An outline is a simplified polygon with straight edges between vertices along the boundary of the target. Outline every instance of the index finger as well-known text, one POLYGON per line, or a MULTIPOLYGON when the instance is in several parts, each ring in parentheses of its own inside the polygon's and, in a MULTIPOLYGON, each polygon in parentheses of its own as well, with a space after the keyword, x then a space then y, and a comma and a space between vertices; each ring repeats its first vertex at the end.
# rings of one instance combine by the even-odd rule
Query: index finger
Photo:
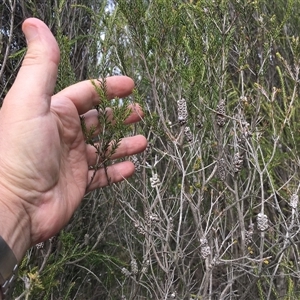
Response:
MULTIPOLYGON (((98 104, 101 100, 98 95, 96 89, 91 80, 87 80, 75 84, 68 87, 58 93, 52 97, 52 101, 61 100, 59 99, 67 98, 73 102, 76 107, 79 115, 83 114, 90 110, 98 104)), ((110 100, 115 97, 125 97, 131 94, 134 87, 134 83, 132 79, 126 76, 113 76, 105 79, 107 96, 110 100)), ((94 83, 100 85, 97 80, 94 80, 94 83)))

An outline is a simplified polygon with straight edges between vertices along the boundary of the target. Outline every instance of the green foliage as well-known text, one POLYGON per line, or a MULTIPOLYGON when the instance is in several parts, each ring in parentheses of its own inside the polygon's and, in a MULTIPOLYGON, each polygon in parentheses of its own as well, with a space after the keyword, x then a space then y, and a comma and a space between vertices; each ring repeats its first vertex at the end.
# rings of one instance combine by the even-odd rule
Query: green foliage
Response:
POLYGON ((58 71, 58 76, 56 88, 56 92, 57 92, 76 82, 75 75, 74 71, 71 65, 70 56, 71 51, 72 43, 67 36, 63 35, 60 31, 60 29, 56 37, 60 50, 60 57, 61 57, 59 66, 58 71))
MULTIPOLYGON (((97 155, 97 160, 94 166, 92 166, 95 175, 98 169, 102 167, 106 168, 112 156, 116 151, 123 137, 129 132, 126 126, 124 125, 131 112, 128 99, 116 99, 112 102, 108 99, 106 85, 106 78, 101 79, 103 80, 91 81, 99 97, 99 104, 94 107, 98 113, 99 124, 101 124, 100 134, 96 135, 96 128, 93 127, 89 129, 86 126, 83 115, 81 118, 82 128, 87 143, 95 147, 95 152, 97 155)), ((93 181, 94 177, 93 175, 91 182, 93 181)), ((106 179, 110 182, 109 178, 106 179)))

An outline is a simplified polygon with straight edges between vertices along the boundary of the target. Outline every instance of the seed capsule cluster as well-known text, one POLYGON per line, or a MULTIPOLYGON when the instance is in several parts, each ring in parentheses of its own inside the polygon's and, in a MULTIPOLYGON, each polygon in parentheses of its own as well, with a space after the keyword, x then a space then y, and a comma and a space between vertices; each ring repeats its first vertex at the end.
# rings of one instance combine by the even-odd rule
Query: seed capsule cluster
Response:
POLYGON ((224 159, 222 157, 220 160, 219 158, 218 165, 218 175, 220 179, 220 180, 225 181, 226 177, 226 164, 224 159))
POLYGON ((267 230, 269 226, 268 223, 268 219, 267 215, 263 214, 264 213, 259 213, 257 216, 257 226, 258 230, 263 231, 267 230))
MULTIPOLYGON (((183 98, 177 101, 178 118, 178 121, 181 126, 184 126, 184 131, 183 131, 187 142, 190 143, 194 142, 193 141, 193 135, 191 130, 189 126, 186 126, 188 117, 187 104, 185 99, 183 98)), ((198 120, 196 126, 196 127, 201 128, 202 126, 202 124, 200 119, 198 116, 198 120)))
POLYGON ((160 180, 158 174, 153 174, 153 175, 150 179, 151 186, 152 188, 156 187, 160 184, 160 180))
POLYGON ((182 127, 184 125, 187 123, 187 119, 188 115, 187 108, 186 100, 183 98, 177 101, 178 117, 178 121, 182 127))
POLYGON ((234 173, 238 173, 242 169, 243 163, 243 156, 238 152, 236 153, 235 154, 233 160, 233 169, 234 173))
POLYGON ((245 242, 246 246, 247 246, 252 243, 252 239, 254 231, 254 224, 250 224, 248 228, 248 230, 246 230, 245 235, 245 242))
POLYGON ((202 258, 205 259, 211 254, 211 250, 208 244, 208 241, 205 237, 200 239, 201 255, 202 258))
POLYGON ((189 126, 186 126, 184 129, 184 133, 187 141, 190 143, 193 141, 193 136, 189 126))
POLYGON ((226 112, 226 108, 225 104, 226 104, 224 99, 221 99, 218 104, 217 106, 216 113, 217 111, 216 122, 219 127, 223 127, 225 124, 226 118, 225 116, 226 112))

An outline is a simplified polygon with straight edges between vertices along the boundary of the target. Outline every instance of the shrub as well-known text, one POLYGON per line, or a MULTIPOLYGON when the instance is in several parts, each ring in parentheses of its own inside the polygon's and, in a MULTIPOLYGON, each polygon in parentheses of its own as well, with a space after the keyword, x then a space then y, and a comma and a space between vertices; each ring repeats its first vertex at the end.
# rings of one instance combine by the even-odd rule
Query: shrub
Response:
POLYGON ((270 2, 265 0, 183 1, 174 0, 136 1, 119 0, 109 9, 110 2, 65 0, 49 3, 38 1, 17 1, 15 10, 6 3, 1 17, 3 29, 2 36, 0 84, 2 98, 11 85, 24 51, 24 40, 21 36, 19 25, 24 16, 34 15, 45 20, 53 30, 63 52, 58 83, 58 89, 80 79, 102 77, 116 73, 131 76, 136 81, 136 91, 127 101, 136 101, 143 105, 146 115, 142 123, 129 128, 126 133, 143 133, 150 143, 145 153, 132 157, 137 170, 133 178, 125 182, 95 191, 86 196, 71 222, 54 240, 48 241, 40 248, 32 248, 23 260, 15 292, 17 299, 30 296, 36 299, 293 299, 299 298, 299 226, 298 209, 300 148, 298 133, 300 46, 298 34, 299 15, 292 13, 299 8, 300 2, 295 0, 270 2), (6 35, 13 19, 13 36, 6 35))

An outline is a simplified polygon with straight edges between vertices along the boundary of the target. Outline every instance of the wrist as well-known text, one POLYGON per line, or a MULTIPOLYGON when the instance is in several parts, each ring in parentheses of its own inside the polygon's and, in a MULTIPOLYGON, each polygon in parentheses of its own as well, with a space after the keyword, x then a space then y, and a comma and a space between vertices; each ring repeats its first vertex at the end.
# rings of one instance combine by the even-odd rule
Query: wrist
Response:
POLYGON ((0 299, 10 299, 12 293, 14 282, 17 276, 18 266, 18 262, 12 250, 8 245, 4 239, 0 236, 0 286, 1 290, 0 295, 1 295, 0 299))
POLYGON ((27 249, 29 249, 31 245, 30 232, 30 220, 22 204, 22 200, 17 197, 13 197, 7 192, 0 188, 0 234, 3 239, 7 244, 13 252, 18 262, 21 261, 27 249))
POLYGON ((23 200, 18 197, 2 186, 0 186, 0 256, 0 273, 1 277, 0 296, 0 300, 5 299, 10 299, 13 288, 13 284, 17 275, 18 264, 31 244, 30 233, 30 220, 25 209, 22 204, 23 200))

